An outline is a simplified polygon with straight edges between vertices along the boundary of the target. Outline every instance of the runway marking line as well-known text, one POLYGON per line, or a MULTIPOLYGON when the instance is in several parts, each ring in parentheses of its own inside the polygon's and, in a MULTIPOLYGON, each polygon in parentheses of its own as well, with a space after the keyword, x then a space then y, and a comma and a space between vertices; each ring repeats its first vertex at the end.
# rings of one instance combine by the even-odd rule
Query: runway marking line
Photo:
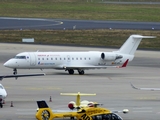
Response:
POLYGON ((139 113, 146 112, 150 112, 150 113, 154 111, 134 111, 132 112, 139 113))
POLYGON ((54 87, 29 87, 24 89, 31 90, 47 90, 45 89, 52 90, 60 90, 62 88, 54 87))
POLYGON ((141 107, 139 108, 132 108, 135 109, 154 109, 151 107, 141 107))

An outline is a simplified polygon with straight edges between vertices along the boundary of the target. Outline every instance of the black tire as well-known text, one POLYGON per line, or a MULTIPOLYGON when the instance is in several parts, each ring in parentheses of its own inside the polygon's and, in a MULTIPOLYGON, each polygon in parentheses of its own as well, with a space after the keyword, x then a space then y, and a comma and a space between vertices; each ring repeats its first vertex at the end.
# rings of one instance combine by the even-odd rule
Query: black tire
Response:
POLYGON ((84 75, 84 70, 80 70, 82 71, 78 71, 80 75, 84 75))
POLYGON ((3 104, 0 104, 0 107, 3 108, 3 104))
POLYGON ((71 70, 68 70, 69 74, 74 74, 74 70, 73 69, 69 69, 71 70))
POLYGON ((70 117, 71 120, 74 120, 74 117, 70 117))
POLYGON ((17 69, 15 69, 17 68, 13 69, 13 74, 16 75, 17 73, 17 69))

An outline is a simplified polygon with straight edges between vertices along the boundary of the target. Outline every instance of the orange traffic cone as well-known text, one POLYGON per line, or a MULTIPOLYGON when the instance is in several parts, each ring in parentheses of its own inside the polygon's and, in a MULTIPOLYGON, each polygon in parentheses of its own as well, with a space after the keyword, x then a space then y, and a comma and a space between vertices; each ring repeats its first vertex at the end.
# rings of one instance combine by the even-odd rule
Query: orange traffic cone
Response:
POLYGON ((50 98, 49 102, 52 102, 51 95, 50 98))
POLYGON ((13 107, 13 102, 11 100, 11 103, 10 107, 13 107))

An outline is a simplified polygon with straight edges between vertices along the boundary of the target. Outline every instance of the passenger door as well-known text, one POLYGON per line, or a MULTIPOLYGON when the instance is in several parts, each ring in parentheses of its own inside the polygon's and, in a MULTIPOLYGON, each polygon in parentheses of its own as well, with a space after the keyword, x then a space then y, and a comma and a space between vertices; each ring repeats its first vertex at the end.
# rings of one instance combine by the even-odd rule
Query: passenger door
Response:
POLYGON ((36 64, 36 57, 34 53, 29 53, 30 57, 30 64, 31 66, 35 66, 36 64))

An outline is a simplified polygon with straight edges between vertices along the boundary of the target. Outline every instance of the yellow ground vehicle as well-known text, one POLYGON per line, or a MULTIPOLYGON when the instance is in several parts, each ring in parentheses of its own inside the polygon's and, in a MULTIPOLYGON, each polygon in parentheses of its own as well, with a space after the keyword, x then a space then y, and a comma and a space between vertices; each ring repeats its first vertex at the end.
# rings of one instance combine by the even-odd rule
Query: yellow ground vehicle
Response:
MULTIPOLYGON (((37 120, 52 120, 56 118, 64 118, 68 117, 72 119, 77 118, 77 120, 123 120, 119 115, 105 108, 99 107, 95 104, 93 107, 83 107, 77 110, 78 111, 65 112, 55 113, 50 109, 45 101, 37 101, 38 108, 39 108, 36 114, 36 116, 37 120)), ((123 112, 123 113, 127 113, 128 111, 128 109, 124 109, 123 112)))

